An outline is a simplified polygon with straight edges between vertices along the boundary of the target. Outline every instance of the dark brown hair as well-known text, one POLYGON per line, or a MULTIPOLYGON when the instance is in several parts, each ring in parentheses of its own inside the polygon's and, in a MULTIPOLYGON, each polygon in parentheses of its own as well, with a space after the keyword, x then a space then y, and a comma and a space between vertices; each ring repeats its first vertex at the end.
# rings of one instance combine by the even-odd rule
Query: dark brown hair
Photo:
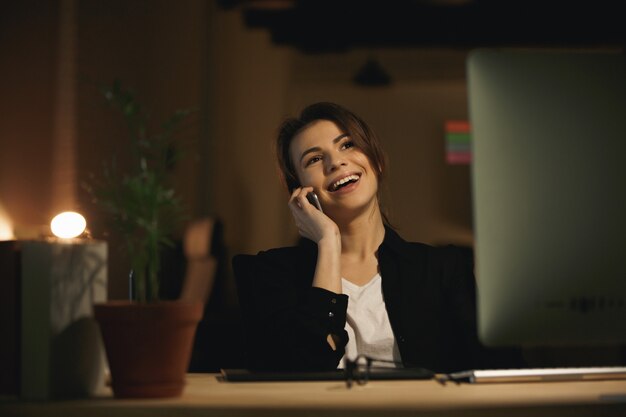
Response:
POLYGON ((294 165, 291 160, 289 148, 293 138, 312 123, 321 120, 326 120, 335 123, 342 132, 347 134, 357 147, 365 154, 376 171, 379 184, 379 189, 386 167, 386 159, 378 138, 372 129, 358 116, 340 105, 328 102, 319 102, 308 106, 302 110, 299 116, 286 119, 280 126, 276 144, 276 149, 279 168, 283 182, 290 193, 296 188, 301 186, 294 165))

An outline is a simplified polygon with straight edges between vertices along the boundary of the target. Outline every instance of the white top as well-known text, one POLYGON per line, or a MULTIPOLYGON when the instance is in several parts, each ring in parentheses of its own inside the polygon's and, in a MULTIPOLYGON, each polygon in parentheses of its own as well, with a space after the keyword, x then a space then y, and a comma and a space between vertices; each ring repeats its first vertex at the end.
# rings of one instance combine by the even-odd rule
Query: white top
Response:
MULTIPOLYGON (((343 368, 343 359, 347 357, 353 361, 357 355, 362 354, 375 359, 382 359, 397 362, 401 362, 400 354, 389 320, 382 292, 382 279, 380 274, 376 274, 369 283, 363 286, 356 285, 342 277, 342 292, 348 296, 347 318, 345 328, 349 337, 344 357, 339 364, 338 368, 343 368)), ((375 366, 386 366, 378 363, 375 366)), ((394 366, 389 363, 387 366, 394 366)))

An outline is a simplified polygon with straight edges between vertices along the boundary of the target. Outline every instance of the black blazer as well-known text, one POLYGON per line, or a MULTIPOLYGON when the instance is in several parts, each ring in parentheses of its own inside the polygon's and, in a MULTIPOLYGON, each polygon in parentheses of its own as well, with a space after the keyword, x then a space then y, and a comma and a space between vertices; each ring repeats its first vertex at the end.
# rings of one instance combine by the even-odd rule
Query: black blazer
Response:
MULTIPOLYGON (((449 246, 439 248, 417 243, 406 242, 391 228, 386 227, 385 238, 378 251, 379 265, 382 281, 383 294, 391 325, 405 366, 422 367, 437 372, 448 372, 474 368, 519 367, 521 363, 519 352, 488 351, 478 343, 476 327, 475 285, 472 257, 460 248, 449 246)), ((328 370, 335 369, 344 353, 348 337, 344 329, 345 325, 348 297, 311 286, 316 265, 317 245, 303 238, 299 246, 274 249, 261 252, 257 255, 236 255, 233 264, 245 329, 249 368, 260 370, 328 370), (335 352, 326 341, 328 333, 335 334, 339 346, 335 352)))

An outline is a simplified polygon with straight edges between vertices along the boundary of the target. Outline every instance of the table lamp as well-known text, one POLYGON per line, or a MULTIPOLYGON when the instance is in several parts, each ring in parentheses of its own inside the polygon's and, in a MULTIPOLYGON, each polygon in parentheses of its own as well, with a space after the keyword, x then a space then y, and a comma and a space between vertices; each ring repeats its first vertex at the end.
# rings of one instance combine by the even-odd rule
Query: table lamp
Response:
POLYGON ((86 222, 83 216, 74 212, 65 212, 54 217, 49 228, 55 236, 41 236, 35 239, 0 241, 0 267, 3 280, 0 292, 0 330, 8 336, 0 349, 0 368, 9 370, 0 379, 0 394, 12 394, 28 400, 45 400, 54 398, 85 397, 93 394, 102 387, 104 380, 105 359, 99 329, 93 317, 93 303, 107 301, 107 244, 103 241, 78 237, 84 234, 86 222))

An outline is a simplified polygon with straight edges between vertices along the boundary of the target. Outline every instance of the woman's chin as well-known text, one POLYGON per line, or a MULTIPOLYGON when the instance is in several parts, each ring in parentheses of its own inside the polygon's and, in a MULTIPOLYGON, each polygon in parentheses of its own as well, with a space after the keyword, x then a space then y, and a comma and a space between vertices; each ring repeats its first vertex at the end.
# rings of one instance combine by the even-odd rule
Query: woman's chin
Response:
POLYGON ((371 214, 372 210, 376 210, 378 206, 376 199, 372 200, 366 199, 360 201, 357 199, 349 201, 344 201, 329 203, 324 206, 325 213, 334 220, 350 220, 365 214, 371 214))

